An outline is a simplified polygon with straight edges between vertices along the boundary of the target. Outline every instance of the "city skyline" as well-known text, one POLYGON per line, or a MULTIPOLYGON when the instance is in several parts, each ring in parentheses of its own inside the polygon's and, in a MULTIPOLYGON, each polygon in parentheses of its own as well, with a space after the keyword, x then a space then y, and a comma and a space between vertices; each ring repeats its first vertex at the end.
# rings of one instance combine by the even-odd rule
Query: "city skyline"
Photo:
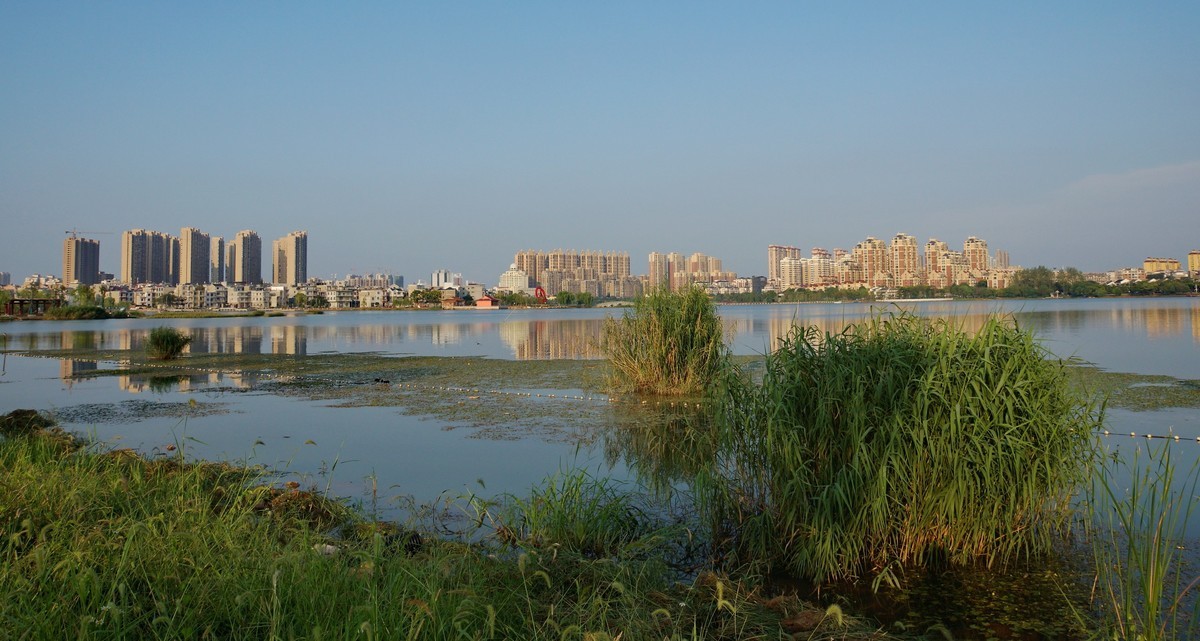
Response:
MULTIPOLYGON (((932 236, 922 247, 915 236, 899 231, 890 242, 871 236, 853 245, 853 249, 812 247, 806 257, 804 248, 775 244, 767 245, 766 270, 749 272, 723 271, 722 259, 696 252, 687 257, 678 252, 649 252, 645 274, 632 270, 628 251, 522 250, 516 253, 510 266, 526 275, 531 287, 542 286, 552 295, 560 291, 591 291, 597 296, 628 298, 640 291, 641 285, 630 287, 608 283, 632 276, 677 287, 690 282, 708 283, 760 276, 771 287, 838 285, 862 282, 872 286, 931 285, 939 287, 986 279, 994 286, 1004 287, 1013 271, 989 279, 987 272, 1011 267, 1008 250, 988 247, 988 241, 971 235, 964 240, 962 251, 951 250, 949 244, 932 236), (847 271, 846 260, 855 263, 855 271, 847 271), (941 272, 944 277, 926 278, 941 272)), ((175 284, 234 283, 299 285, 307 281, 307 231, 293 231, 272 242, 266 279, 262 279, 262 241, 254 230, 241 230, 226 247, 221 236, 211 236, 194 227, 184 227, 179 236, 139 228, 121 233, 120 272, 107 273, 99 268, 100 242, 72 231, 62 246, 62 275, 33 272, 30 276, 48 276, 79 284, 96 284, 107 278, 128 286, 143 283, 175 284)), ((1200 271, 1200 250, 1193 249, 1181 258, 1147 256, 1138 264, 1114 265, 1092 273, 1200 271)), ((495 286, 490 280, 471 280, 445 269, 434 270, 430 283, 435 289, 453 281, 460 286, 471 283, 495 286)), ((1073 268, 1077 266, 1040 264, 1015 267, 1073 268)), ((346 274, 347 279, 372 278, 380 274, 346 274)), ((510 270, 499 277, 500 289, 514 289, 503 283, 510 270)), ((389 274, 389 279, 404 280, 405 274, 389 274)))
MULTIPOLYGON (((1147 256, 1186 257, 1200 203, 1200 42, 1200 7, 1194 3, 1136 5, 803 5, 769 2, 748 7, 684 4, 434 6, 280 6, 68 4, 6 3, 0 6, 0 83, 9 90, 0 106, 0 270, 16 274, 58 272, 59 256, 42 241, 73 227, 112 233, 139 228, 263 229, 282 224, 320 239, 308 265, 311 276, 384 272, 414 276, 447 267, 474 281, 492 280, 516 247, 616 246, 636 257, 676 246, 721 257, 727 270, 755 274, 768 243, 831 247, 894 228, 953 239, 975 234, 1009 250, 1014 264, 1068 266, 1093 271, 1137 264, 1147 256)), ((102 251, 100 270, 118 273, 117 253, 102 251)))

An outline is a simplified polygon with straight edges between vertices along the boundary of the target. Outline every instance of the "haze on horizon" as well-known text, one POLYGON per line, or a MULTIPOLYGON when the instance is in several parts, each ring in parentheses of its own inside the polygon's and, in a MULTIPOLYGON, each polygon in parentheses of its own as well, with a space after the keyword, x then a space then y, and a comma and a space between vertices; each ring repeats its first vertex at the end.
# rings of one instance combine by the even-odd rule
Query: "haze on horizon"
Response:
POLYGON ((704 252, 743 275, 764 274, 767 244, 848 248, 869 235, 887 239, 899 231, 960 246, 970 234, 1010 253, 1013 264, 1107 269, 1140 263, 1147 255, 1183 258, 1200 244, 1200 8, 1196 2, 1116 3, 835 3, 507 3, 363 4, 7 2, 0 8, 0 268, 19 279, 30 273, 60 273, 63 230, 101 231, 101 270, 119 273, 119 233, 138 227, 178 234, 185 225, 228 238, 241 229, 255 229, 266 243, 293 230, 308 230, 310 276, 387 271, 415 281, 444 268, 492 285, 520 249, 628 250, 636 273, 645 273, 648 252, 704 252))

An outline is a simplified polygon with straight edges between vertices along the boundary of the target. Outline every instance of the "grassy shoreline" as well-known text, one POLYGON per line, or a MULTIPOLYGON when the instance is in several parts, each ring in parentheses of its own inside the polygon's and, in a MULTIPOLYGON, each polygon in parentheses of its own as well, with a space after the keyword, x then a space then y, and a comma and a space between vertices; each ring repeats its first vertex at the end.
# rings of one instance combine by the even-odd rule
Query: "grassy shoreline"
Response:
POLYGON ((629 505, 601 481, 580 476, 550 480, 533 498, 500 505, 466 497, 459 507, 471 516, 471 531, 418 531, 374 520, 310 489, 262 486, 260 470, 220 464, 186 462, 180 457, 150 461, 125 450, 102 452, 26 413, 0 426, 0 487, 6 499, 0 507, 0 586, 7 598, 0 605, 0 636, 7 638, 274 638, 685 639, 787 638, 885 638, 875 628, 788 597, 767 597, 751 584, 708 572, 680 582, 654 551, 684 533, 646 517, 629 522, 629 505))

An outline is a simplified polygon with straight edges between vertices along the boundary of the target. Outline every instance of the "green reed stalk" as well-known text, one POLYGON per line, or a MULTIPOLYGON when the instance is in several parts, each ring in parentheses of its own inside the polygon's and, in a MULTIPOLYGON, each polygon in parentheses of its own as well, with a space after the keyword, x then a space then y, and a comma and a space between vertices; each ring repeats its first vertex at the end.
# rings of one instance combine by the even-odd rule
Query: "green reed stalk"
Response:
POLYGON ((610 384, 613 389, 661 395, 690 395, 703 391, 714 381, 728 359, 723 336, 723 326, 712 301, 702 289, 693 287, 680 292, 674 292, 664 289, 655 290, 636 300, 633 311, 619 319, 609 318, 604 324, 601 345, 614 371, 610 384))
POLYGON ((706 509, 734 543, 741 560, 757 562, 819 581, 889 571, 896 564, 985 561, 988 565, 1044 553, 1067 531, 1071 497, 1093 460, 1098 413, 1068 392, 1065 370, 1028 333, 995 318, 971 335, 945 320, 929 321, 908 315, 877 317, 837 334, 822 334, 813 328, 795 331, 767 361, 761 384, 732 375, 726 379, 718 421, 725 454, 712 478, 702 480, 706 509))
POLYGON ((1189 597, 1200 579, 1187 574, 1187 561, 1183 554, 1187 526, 1194 504, 1200 472, 1200 464, 1195 463, 1179 485, 1175 483, 1176 465, 1172 459, 1172 445, 1166 442, 1160 449, 1147 448, 1145 461, 1141 460, 1141 448, 1136 448, 1132 462, 1114 456, 1106 465, 1099 466, 1089 490, 1087 531, 1090 536, 1096 572, 1097 600, 1107 626, 1121 638, 1154 641, 1192 638, 1198 624, 1198 602, 1194 596, 1189 597), (1129 470, 1130 484, 1124 492, 1118 485, 1121 467, 1129 470))

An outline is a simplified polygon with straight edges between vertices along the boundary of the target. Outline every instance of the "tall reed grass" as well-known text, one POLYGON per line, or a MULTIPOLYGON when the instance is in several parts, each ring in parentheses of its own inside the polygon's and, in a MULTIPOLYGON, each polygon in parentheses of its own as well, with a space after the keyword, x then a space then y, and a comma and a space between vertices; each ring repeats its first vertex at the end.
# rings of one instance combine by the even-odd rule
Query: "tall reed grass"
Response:
POLYGON ((724 342, 723 327, 714 304, 704 291, 697 286, 677 292, 661 288, 636 299, 632 312, 619 319, 611 318, 606 320, 602 333, 601 345, 613 369, 610 386, 618 390, 661 395, 687 395, 700 393, 716 380, 727 361, 728 350, 724 342))
POLYGON ((1195 505, 1200 469, 1200 464, 1194 463, 1188 472, 1176 478, 1177 465, 1172 458, 1172 444, 1166 442, 1158 449, 1148 447, 1143 460, 1141 447, 1127 461, 1116 454, 1098 469, 1087 494, 1085 529, 1091 544, 1096 575, 1094 596, 1104 625, 1116 638, 1155 641, 1195 638, 1200 628, 1200 601, 1195 593, 1200 582, 1196 559, 1187 555, 1187 527, 1195 505))
POLYGON ((1068 531, 1072 495, 1087 474, 1094 457, 1099 412, 1068 392, 1064 367, 1037 344, 1031 334, 997 318, 990 320, 972 336, 943 320, 930 321, 904 314, 879 316, 837 334, 822 334, 814 327, 794 331, 768 358, 760 384, 735 376, 727 377, 718 418, 722 456, 713 473, 698 483, 708 513, 731 540, 738 557, 818 581, 872 574, 890 582, 901 565, 983 561, 990 565, 1044 553, 1068 531))
POLYGON ((190 342, 192 338, 176 328, 162 326, 152 329, 147 338, 146 349, 149 356, 154 359, 169 360, 179 357, 190 342))

